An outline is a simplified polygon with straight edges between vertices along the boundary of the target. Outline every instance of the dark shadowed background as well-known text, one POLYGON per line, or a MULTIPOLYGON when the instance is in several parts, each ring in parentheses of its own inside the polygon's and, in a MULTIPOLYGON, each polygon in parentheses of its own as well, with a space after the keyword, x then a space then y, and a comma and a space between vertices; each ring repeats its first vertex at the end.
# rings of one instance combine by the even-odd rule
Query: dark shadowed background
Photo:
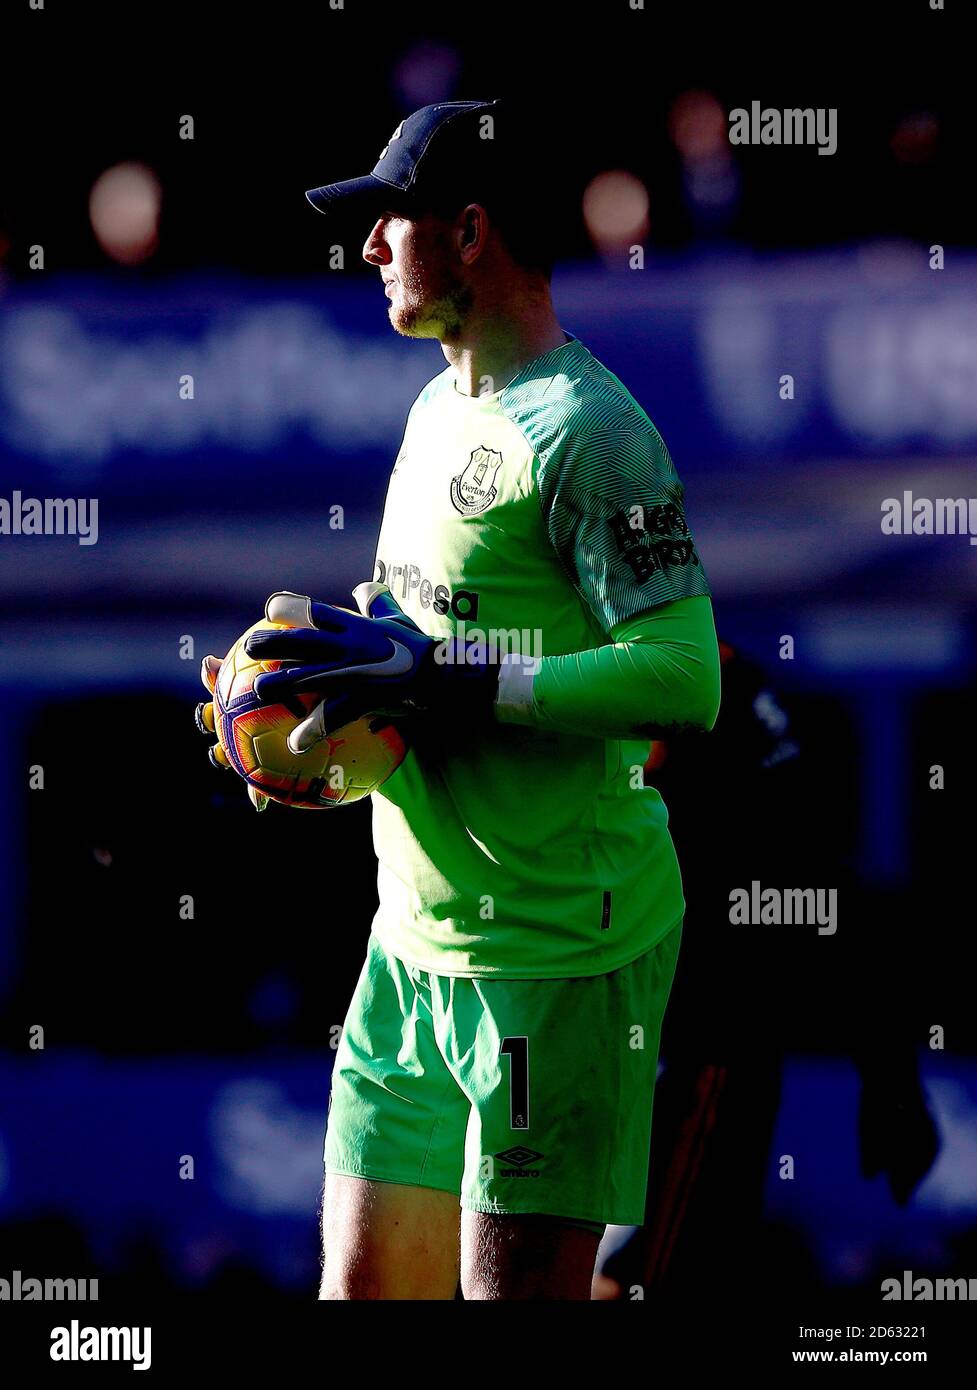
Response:
POLYGON ((0 204, 0 496, 98 498, 98 541, 0 534, 0 1002, 0 1274, 100 1275, 106 1290, 311 1298, 317 1278, 316 1208, 332 1049, 361 962, 376 895, 368 808, 255 816, 238 781, 211 768, 192 724, 201 656, 225 651, 278 587, 341 602, 369 574, 386 481, 414 395, 444 364, 438 344, 400 340, 389 330, 381 284, 354 242, 337 249, 302 190, 369 170, 400 118, 430 100, 510 95, 531 103, 549 131, 532 152, 540 193, 525 215, 549 225, 559 253, 553 293, 562 322, 619 375, 662 431, 686 488, 689 518, 712 585, 720 637, 754 665, 790 722, 795 768, 771 818, 770 783, 704 751, 674 783, 674 816, 694 925, 735 933, 721 914, 729 891, 752 881, 840 887, 837 935, 796 928, 749 929, 766 973, 746 1008, 785 1055, 771 1148, 757 1170, 764 1201, 739 1265, 746 1288, 770 1301, 792 1287, 859 1290, 901 1270, 977 1276, 977 1039, 973 1011, 973 712, 977 550, 968 535, 884 535, 883 500, 977 495, 977 269, 972 212, 972 96, 953 79, 953 17, 920 5, 851 12, 826 6, 750 7, 678 29, 660 6, 407 6, 241 10, 88 9, 84 23, 54 7, 21 16, 8 38, 24 87, 8 94, 0 204), (908 1206, 858 1169, 854 1052, 867 1038, 884 1056, 891 1028, 914 1050, 943 1147, 908 1206), (838 149, 730 146, 726 113, 756 100, 766 107, 835 107, 838 149), (780 1180, 781 1154, 795 1155, 795 1179, 780 1180))

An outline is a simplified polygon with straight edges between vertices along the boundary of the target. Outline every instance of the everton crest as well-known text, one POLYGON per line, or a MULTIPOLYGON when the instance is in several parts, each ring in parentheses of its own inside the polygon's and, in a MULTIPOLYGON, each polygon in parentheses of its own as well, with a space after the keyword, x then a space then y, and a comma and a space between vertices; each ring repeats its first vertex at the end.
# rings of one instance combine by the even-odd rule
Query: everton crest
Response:
POLYGON ((479 447, 472 451, 470 459, 463 472, 452 479, 450 491, 452 503, 458 511, 465 515, 472 515, 485 511, 497 497, 496 478, 502 462, 501 452, 483 447, 479 447))

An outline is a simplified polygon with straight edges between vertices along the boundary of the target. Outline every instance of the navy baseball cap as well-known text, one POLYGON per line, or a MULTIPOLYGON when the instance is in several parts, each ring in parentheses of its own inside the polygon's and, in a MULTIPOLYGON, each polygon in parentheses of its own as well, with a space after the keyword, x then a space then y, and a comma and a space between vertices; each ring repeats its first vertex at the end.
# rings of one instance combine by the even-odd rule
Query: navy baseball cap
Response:
POLYGON ((497 100, 441 102, 422 107, 399 123, 370 174, 308 190, 305 197, 319 212, 371 216, 374 220, 386 211, 418 212, 441 204, 449 193, 469 185, 472 190, 486 190, 500 164, 494 126, 491 139, 483 138, 481 120, 487 113, 497 117, 502 104, 497 100))

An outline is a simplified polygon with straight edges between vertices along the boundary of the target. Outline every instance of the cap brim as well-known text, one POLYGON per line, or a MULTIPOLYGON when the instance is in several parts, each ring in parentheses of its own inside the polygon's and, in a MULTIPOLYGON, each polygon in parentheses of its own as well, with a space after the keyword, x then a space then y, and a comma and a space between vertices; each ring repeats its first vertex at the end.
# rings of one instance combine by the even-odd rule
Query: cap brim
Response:
POLYGON ((308 190, 305 196, 317 211, 329 214, 373 214, 378 215, 386 209, 404 204, 404 195, 400 190, 371 174, 365 176, 308 190))

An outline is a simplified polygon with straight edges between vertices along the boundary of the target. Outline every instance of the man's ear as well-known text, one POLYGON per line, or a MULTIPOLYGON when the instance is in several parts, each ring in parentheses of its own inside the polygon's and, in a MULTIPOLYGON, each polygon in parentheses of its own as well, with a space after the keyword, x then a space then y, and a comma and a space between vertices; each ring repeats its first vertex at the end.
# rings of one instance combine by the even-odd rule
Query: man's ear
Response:
POLYGON ((477 204, 470 204, 464 209, 459 246, 462 252, 478 248, 482 245, 487 234, 487 216, 484 208, 477 204))

